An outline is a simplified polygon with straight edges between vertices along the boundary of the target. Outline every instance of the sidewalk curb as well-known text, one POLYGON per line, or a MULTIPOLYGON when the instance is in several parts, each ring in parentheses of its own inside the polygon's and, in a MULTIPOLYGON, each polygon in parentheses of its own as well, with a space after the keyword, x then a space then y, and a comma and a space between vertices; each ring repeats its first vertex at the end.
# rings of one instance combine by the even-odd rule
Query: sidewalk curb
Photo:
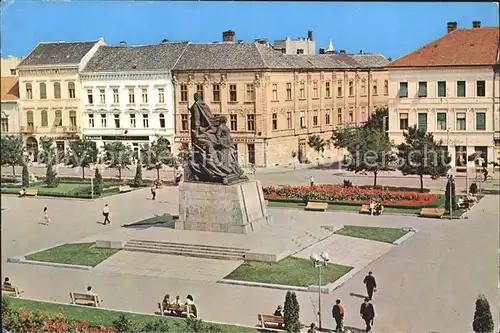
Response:
MULTIPOLYGON (((337 289, 353 277, 363 269, 365 267, 361 267, 357 266, 359 267, 354 267, 348 272, 335 281, 331 283, 321 287, 321 293, 326 294, 327 294, 331 293, 337 289)), ((308 291, 311 292, 318 292, 318 285, 312 285, 308 287, 308 291)))
POLYGON ((286 290, 290 290, 306 292, 308 291, 308 287, 291 286, 285 285, 273 284, 254 282, 246 281, 234 280, 226 279, 222 279, 215 282, 217 283, 235 285, 243 286, 256 287, 268 288, 273 289, 286 290))
POLYGON ((408 231, 407 233, 392 243, 394 245, 399 245, 407 240, 413 236, 418 232, 418 229, 410 228, 402 228, 403 231, 408 231))

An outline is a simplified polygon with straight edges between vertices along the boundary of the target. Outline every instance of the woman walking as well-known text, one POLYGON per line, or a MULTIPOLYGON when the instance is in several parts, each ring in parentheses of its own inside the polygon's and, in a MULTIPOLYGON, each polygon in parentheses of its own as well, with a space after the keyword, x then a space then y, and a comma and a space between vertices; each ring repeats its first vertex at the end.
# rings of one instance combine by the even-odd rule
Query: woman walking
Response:
POLYGON ((46 207, 45 206, 43 211, 44 213, 44 220, 45 224, 44 222, 45 225, 49 225, 50 219, 49 215, 48 214, 48 208, 46 207))

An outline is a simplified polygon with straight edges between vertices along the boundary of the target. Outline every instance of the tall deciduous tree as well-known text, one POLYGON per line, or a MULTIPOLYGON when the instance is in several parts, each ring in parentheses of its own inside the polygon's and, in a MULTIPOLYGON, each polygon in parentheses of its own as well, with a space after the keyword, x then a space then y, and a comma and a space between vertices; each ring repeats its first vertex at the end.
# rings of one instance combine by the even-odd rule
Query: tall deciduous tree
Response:
POLYGON ((106 165, 110 168, 114 168, 118 170, 119 177, 120 182, 122 178, 122 169, 129 169, 129 167, 133 162, 133 152, 130 146, 126 145, 121 142, 114 142, 112 143, 106 143, 104 146, 105 155, 104 156, 104 161, 106 165))
POLYGON ((79 167, 82 169, 82 179, 85 179, 85 168, 90 167, 90 164, 95 163, 97 160, 98 151, 96 145, 96 143, 90 140, 85 137, 79 137, 78 139, 70 143, 70 148, 68 152, 67 161, 67 165, 71 166, 72 168, 79 167))
POLYGON ((474 332, 479 333, 493 332, 494 328, 494 325, 489 303, 484 295, 480 294, 477 299, 475 303, 476 307, 474 315, 473 324, 472 324, 474 332))
POLYGON ((444 150, 442 141, 435 141, 432 133, 428 133, 424 130, 419 129, 415 126, 409 128, 404 134, 405 141, 398 145, 398 169, 405 175, 420 175, 420 188, 422 192, 424 188, 423 181, 423 175, 430 175, 434 180, 441 176, 445 176, 450 167, 449 163, 451 159, 448 152, 444 150))
POLYGON ((0 155, 1 165, 11 166, 14 177, 15 175, 15 166, 19 166, 24 165, 24 154, 26 150, 23 141, 22 137, 18 136, 8 136, 0 138, 0 155))
POLYGON ((160 169, 165 165, 172 165, 173 161, 173 157, 171 153, 171 149, 170 142, 166 138, 161 136, 157 136, 155 141, 151 144, 147 143, 141 147, 141 156, 142 164, 149 170, 156 169, 157 173, 157 180, 160 181, 160 169))
POLYGON ((317 163, 319 166, 319 156, 322 151, 323 153, 326 144, 323 138, 322 138, 318 135, 310 135, 308 139, 308 143, 309 147, 313 148, 317 153, 317 163))

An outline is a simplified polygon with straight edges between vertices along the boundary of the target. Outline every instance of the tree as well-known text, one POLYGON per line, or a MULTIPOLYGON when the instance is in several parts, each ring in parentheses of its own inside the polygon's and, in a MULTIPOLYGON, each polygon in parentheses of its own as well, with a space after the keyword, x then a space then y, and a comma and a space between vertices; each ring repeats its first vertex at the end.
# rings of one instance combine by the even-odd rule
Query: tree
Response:
POLYGON ((432 133, 428 133, 424 130, 418 129, 415 125, 404 132, 404 136, 405 142, 398 145, 398 169, 405 175, 420 175, 420 188, 423 192, 423 175, 430 175, 433 180, 445 175, 450 167, 449 163, 451 160, 449 153, 441 148, 443 144, 441 140, 437 142, 435 141, 432 133))
POLYGON ((286 331, 292 333, 300 332, 301 328, 300 318, 299 317, 300 309, 298 301, 295 292, 288 291, 285 298, 284 311, 284 323, 286 331))
POLYGON ((28 187, 29 185, 29 172, 27 162, 25 162, 22 167, 22 186, 24 187, 28 187))
POLYGON ((141 147, 141 154, 142 164, 145 165, 148 170, 156 169, 157 173, 157 180, 160 181, 160 169, 165 165, 171 165, 173 162, 173 157, 171 151, 170 142, 166 138, 161 136, 157 136, 155 141, 151 144, 147 143, 141 147))
POLYGON ((335 146, 335 147, 340 148, 348 148, 348 147, 353 141, 359 133, 358 134, 359 127, 351 126, 347 126, 343 127, 338 127, 333 131, 331 139, 335 146))
POLYGON ((326 144, 323 138, 322 138, 318 135, 310 135, 308 139, 308 145, 316 151, 318 155, 317 159, 317 163, 319 166, 319 154, 324 151, 324 148, 326 144))
POLYGON ((70 148, 68 154, 67 165, 70 165, 72 168, 79 167, 82 169, 82 179, 85 179, 85 168, 90 166, 91 163, 95 163, 97 160, 98 151, 96 145, 96 143, 90 140, 85 137, 79 137, 78 139, 70 143, 70 148))
POLYGON ((42 147, 42 151, 39 156, 42 163, 46 164, 46 173, 45 182, 48 187, 57 187, 59 183, 59 179, 57 176, 57 172, 53 169, 56 162, 56 155, 54 145, 54 139, 50 137, 45 136, 40 139, 40 143, 42 147))
POLYGON ((14 177, 15 175, 15 166, 20 165, 24 165, 24 155, 26 150, 21 136, 7 136, 0 139, 0 147, 1 165, 11 166, 14 177))
POLYGON ((364 123, 362 127, 367 128, 379 130, 385 133, 388 127, 388 109, 389 108, 385 107, 383 108, 379 108, 374 111, 370 116, 367 122, 364 123))
POLYGON ((475 303, 476 307, 474 315, 473 324, 472 324, 474 332, 479 333, 493 332, 494 328, 494 325, 489 303, 484 295, 480 294, 477 299, 475 303))
POLYGON ((57 177, 57 173, 54 169, 53 165, 49 163, 46 168, 46 175, 45 180, 46 186, 50 188, 54 188, 58 186, 59 184, 59 178, 57 177))
POLYGON ((133 185, 136 187, 142 186, 143 182, 142 177, 142 167, 140 163, 138 163, 136 169, 135 177, 134 178, 133 185))
POLYGON ((94 183, 94 193, 99 196, 102 194, 103 186, 103 179, 98 167, 95 168, 94 183))
POLYGON ((104 156, 104 161, 106 165, 110 168, 117 168, 119 175, 120 182, 122 178, 122 169, 129 169, 129 167, 133 162, 133 152, 131 148, 121 142, 114 142, 112 143, 106 143, 104 146, 105 155, 104 156))
POLYGON ((445 209, 446 211, 451 213, 450 210, 450 206, 453 207, 453 211, 457 209, 456 197, 455 186, 455 182, 449 179, 446 185, 445 194, 445 209))

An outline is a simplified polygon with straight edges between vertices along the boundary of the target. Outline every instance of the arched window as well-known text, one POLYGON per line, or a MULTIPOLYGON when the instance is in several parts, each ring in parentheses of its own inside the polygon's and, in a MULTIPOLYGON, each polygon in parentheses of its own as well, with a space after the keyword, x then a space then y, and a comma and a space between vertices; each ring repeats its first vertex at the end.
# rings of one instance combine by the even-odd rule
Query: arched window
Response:
POLYGON ((72 110, 69 113, 70 122, 70 126, 74 128, 76 128, 77 124, 76 117, 76 111, 72 110))
POLYGON ((44 127, 48 126, 48 117, 47 110, 42 110, 41 113, 41 126, 46 126, 44 127))
POLYGON ((54 125, 55 127, 59 127, 62 126, 62 114, 61 110, 56 110, 55 113, 54 125))
POLYGON ((34 126, 34 122, 33 111, 27 111, 27 125, 28 127, 32 127, 34 126))
POLYGON ((73 82, 69 82, 68 84, 68 88, 69 98, 72 99, 76 98, 75 83, 73 82))
POLYGON ((61 97, 61 86, 59 82, 55 82, 54 85, 54 98, 56 99, 60 99, 61 97))
POLYGON ((165 128, 165 117, 163 113, 160 113, 159 116, 160 128, 165 128))
POLYGON ((47 96, 46 83, 41 82, 39 86, 40 90, 40 99, 47 99, 47 96))
POLYGON ((31 83, 27 83, 26 86, 26 99, 33 99, 33 94, 32 85, 31 83))

